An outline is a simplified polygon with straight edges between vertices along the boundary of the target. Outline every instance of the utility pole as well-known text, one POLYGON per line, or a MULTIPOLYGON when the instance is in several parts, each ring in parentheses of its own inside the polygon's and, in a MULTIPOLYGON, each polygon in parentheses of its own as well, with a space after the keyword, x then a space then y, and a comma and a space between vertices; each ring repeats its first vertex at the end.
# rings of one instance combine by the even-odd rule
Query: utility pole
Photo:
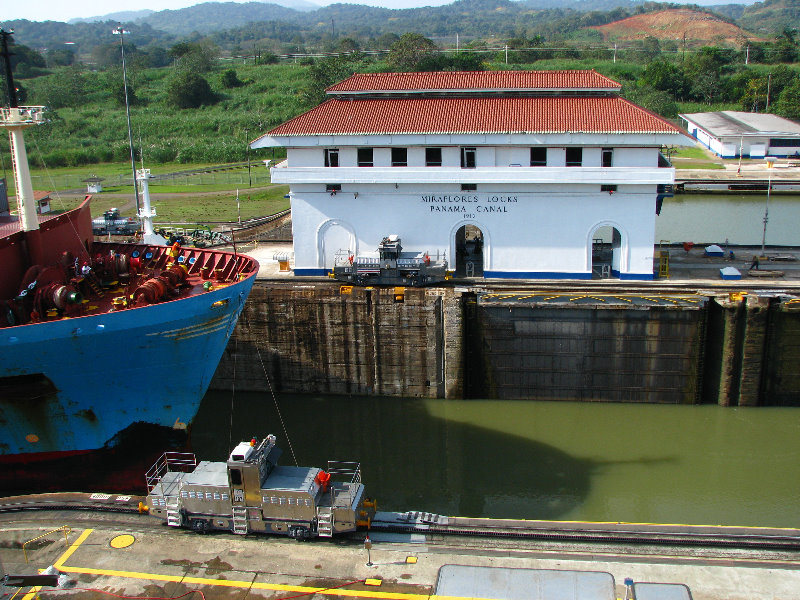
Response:
POLYGON ((767 92, 766 97, 766 104, 765 113, 768 113, 769 107, 770 88, 771 80, 771 73, 769 73, 768 76, 767 92))

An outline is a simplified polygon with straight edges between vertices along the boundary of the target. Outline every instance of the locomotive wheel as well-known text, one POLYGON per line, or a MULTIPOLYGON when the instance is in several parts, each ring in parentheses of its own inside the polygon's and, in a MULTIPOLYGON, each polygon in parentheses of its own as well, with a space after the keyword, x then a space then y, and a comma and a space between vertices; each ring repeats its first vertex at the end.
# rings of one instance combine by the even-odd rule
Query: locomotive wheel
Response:
POLYGON ((190 526, 193 531, 199 534, 205 534, 210 528, 209 524, 207 521, 200 519, 194 519, 190 521, 190 526))
POLYGON ((290 527, 289 532, 289 537, 296 539, 298 541, 305 541, 310 539, 311 535, 309 529, 301 526, 295 527, 290 527))

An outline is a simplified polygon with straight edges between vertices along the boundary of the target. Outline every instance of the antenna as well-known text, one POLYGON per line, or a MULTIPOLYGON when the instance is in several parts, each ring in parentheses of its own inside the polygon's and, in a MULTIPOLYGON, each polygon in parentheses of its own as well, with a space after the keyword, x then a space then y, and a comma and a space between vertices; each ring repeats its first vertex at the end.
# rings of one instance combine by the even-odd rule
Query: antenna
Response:
POLYGON ((8 105, 10 108, 14 108, 18 107, 18 101, 16 93, 16 88, 14 83, 10 59, 15 54, 9 51, 8 46, 8 39, 13 33, 13 29, 7 31, 1 28, 0 29, 0 36, 2 39, 2 53, 0 53, 2 56, 6 73, 6 82, 8 98, 8 105))
POLYGON ((136 174, 135 155, 132 134, 130 111, 128 93, 128 88, 126 70, 124 42, 124 35, 131 33, 124 29, 121 24, 117 28, 112 31, 112 34, 120 36, 123 77, 124 91, 126 111, 128 134, 133 182, 136 201, 137 215, 140 210, 140 200, 136 174))

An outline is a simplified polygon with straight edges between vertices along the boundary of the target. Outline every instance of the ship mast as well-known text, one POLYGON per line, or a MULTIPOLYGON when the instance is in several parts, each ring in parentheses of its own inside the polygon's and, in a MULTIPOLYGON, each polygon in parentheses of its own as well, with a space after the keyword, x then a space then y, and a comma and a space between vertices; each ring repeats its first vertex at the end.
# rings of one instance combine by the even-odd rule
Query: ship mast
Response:
POLYGON ((10 58, 13 54, 8 50, 8 39, 13 31, 0 30, 1 53, 6 71, 6 85, 8 93, 8 105, 0 109, 0 126, 8 130, 15 182, 18 211, 21 228, 26 234, 29 246, 28 250, 34 260, 41 256, 41 243, 38 233, 39 227, 23 132, 24 128, 44 122, 43 114, 46 107, 40 106, 19 106, 11 66, 10 58))
POLYGON ((111 32, 120 36, 123 78, 128 134, 133 181, 136 200, 137 216, 141 220, 143 228, 143 241, 148 244, 159 245, 166 245, 166 240, 160 235, 154 232, 153 225, 153 218, 157 214, 151 207, 149 189, 150 170, 146 169, 136 170, 135 159, 128 92, 124 43, 124 35, 130 33, 120 25, 111 32), (141 184, 144 207, 141 206, 139 190, 141 184))

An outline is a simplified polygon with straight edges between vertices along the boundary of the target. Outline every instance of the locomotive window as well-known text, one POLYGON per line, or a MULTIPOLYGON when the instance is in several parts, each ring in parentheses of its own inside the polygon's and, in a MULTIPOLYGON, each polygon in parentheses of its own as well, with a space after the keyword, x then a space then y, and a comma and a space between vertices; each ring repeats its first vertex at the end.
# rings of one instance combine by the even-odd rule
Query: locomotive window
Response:
POLYGON ((188 498, 188 492, 184 490, 182 491, 181 492, 181 497, 184 498, 188 498))
POLYGON ((293 505, 294 503, 294 499, 292 498, 288 498, 288 505, 293 505))
POLYGON ((219 500, 220 498, 220 494, 218 492, 214 492, 213 496, 215 500, 219 500))
POLYGON ((213 498, 213 494, 210 492, 206 492, 206 494, 205 495, 207 500, 212 500, 213 498))
POLYGON ((242 483, 241 471, 238 469, 230 469, 230 479, 232 485, 241 485, 242 483))
POLYGON ((229 495, 226 493, 222 493, 221 496, 222 496, 222 500, 227 500, 229 499, 229 495))
POLYGON ((279 502, 279 501, 278 497, 271 497, 271 503, 274 504, 278 504, 279 502))

